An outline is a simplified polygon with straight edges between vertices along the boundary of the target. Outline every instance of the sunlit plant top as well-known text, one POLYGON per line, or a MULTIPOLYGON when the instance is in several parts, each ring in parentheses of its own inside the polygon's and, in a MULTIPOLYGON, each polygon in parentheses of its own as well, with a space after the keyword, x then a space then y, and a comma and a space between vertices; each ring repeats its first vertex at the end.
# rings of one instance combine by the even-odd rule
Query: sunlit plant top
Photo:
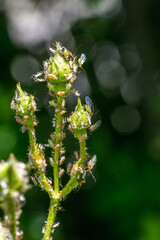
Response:
MULTIPOLYGON (((19 83, 18 82, 16 91, 10 107, 15 111, 15 117, 17 122, 21 124, 21 129, 23 133, 28 131, 29 141, 29 154, 28 152, 29 163, 32 169, 32 174, 31 178, 34 184, 38 185, 43 190, 47 192, 50 199, 50 206, 47 221, 46 221, 42 230, 43 236, 43 240, 51 240, 53 232, 59 224, 56 220, 56 216, 60 206, 61 201, 65 199, 68 194, 74 190, 82 186, 85 182, 87 172, 90 172, 95 180, 91 171, 96 162, 96 155, 90 157, 87 152, 87 144, 86 144, 89 134, 95 130, 101 124, 100 120, 94 124, 92 122, 92 117, 93 113, 92 108, 92 101, 88 96, 85 98, 86 104, 82 105, 80 98, 78 98, 77 105, 75 109, 70 116, 67 116, 66 101, 67 97, 72 94, 79 95, 76 90, 71 88, 77 77, 78 68, 82 66, 86 59, 85 55, 83 53, 79 58, 75 56, 58 42, 57 41, 54 48, 49 48, 51 54, 50 58, 43 63, 43 70, 35 74, 34 77, 35 81, 39 82, 43 82, 47 85, 49 94, 52 97, 48 104, 54 108, 53 129, 47 144, 45 145, 37 143, 35 128, 38 123, 36 116, 37 106, 35 101, 35 97, 23 91, 19 83), (64 162, 66 161, 65 150, 63 143, 64 138, 66 138, 66 126, 78 141, 80 149, 79 152, 75 152, 75 158, 73 162, 69 162, 66 168, 64 166, 64 162), (47 177, 46 167, 47 168, 49 164, 53 169, 53 179, 47 177), (49 146, 51 149, 51 155, 48 162, 45 155, 45 146, 49 146), (62 186, 61 181, 64 174, 69 175, 69 179, 65 186, 62 186)), ((17 240, 21 238, 16 230, 17 228, 16 224, 12 219, 12 224, 14 227, 14 234, 13 239, 17 240)))

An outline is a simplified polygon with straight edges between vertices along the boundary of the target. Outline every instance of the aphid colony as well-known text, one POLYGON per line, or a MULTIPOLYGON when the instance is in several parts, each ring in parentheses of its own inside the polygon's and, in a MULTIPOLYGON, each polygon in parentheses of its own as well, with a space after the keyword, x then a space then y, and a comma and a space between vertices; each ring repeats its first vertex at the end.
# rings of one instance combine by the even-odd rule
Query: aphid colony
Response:
MULTIPOLYGON (((78 68, 79 67, 77 66, 82 67, 82 66, 86 60, 86 58, 85 54, 81 54, 80 58, 78 60, 76 55, 75 57, 70 51, 69 51, 64 47, 59 44, 61 43, 56 43, 56 49, 50 47, 49 49, 52 55, 49 59, 50 60, 46 60, 43 64, 44 71, 39 72, 33 76, 36 82, 37 81, 41 82, 45 81, 49 82, 50 81, 57 83, 60 77, 62 81, 68 81, 66 88, 67 92, 69 93, 71 86, 72 83, 76 80, 76 76, 78 68), (61 77, 58 73, 61 67, 62 57, 64 62, 63 64, 66 63, 66 68, 61 75, 61 77), (57 58, 54 63, 55 66, 53 66, 53 59, 57 54, 57 58), (70 70, 70 72, 68 68, 67 64, 69 64, 70 70)), ((64 96, 66 93, 66 91, 60 91, 55 93, 59 96, 64 96)), ((52 90, 54 89, 49 85, 48 85, 51 89, 52 90)), ((76 90, 75 92, 74 90, 75 94, 77 94, 76 90)))
MULTIPOLYGON (((54 108, 54 117, 52 121, 52 126, 54 130, 51 134, 47 145, 37 144, 35 126, 39 123, 36 119, 35 113, 37 110, 35 101, 33 96, 23 92, 19 84, 18 83, 16 93, 11 105, 12 109, 16 111, 16 119, 22 126, 22 132, 28 131, 29 139, 29 159, 33 172, 32 181, 48 193, 49 197, 53 200, 55 216, 59 208, 59 203, 72 191, 84 183, 87 173, 91 174, 95 181, 92 170, 96 163, 96 155, 89 157, 87 150, 87 144, 86 144, 88 136, 100 126, 101 122, 100 120, 93 124, 92 123, 92 118, 94 111, 92 101, 88 96, 85 99, 86 104, 82 105, 80 98, 78 98, 77 105, 71 115, 67 117, 66 115, 67 111, 66 106, 66 98, 73 93, 77 96, 79 96, 78 91, 71 89, 72 85, 76 78, 78 67, 81 67, 86 60, 85 54, 81 54, 80 58, 78 58, 60 44, 60 43, 56 43, 55 49, 50 47, 51 57, 43 63, 43 71, 34 75, 34 79, 37 81, 46 83, 48 88, 51 99, 48 104, 54 108), (67 164, 66 171, 64 168, 64 164, 67 160, 65 154, 65 149, 63 145, 63 141, 66 137, 66 124, 68 129, 79 142, 79 154, 75 151, 75 161, 67 164), (46 168, 48 162, 49 162, 53 170, 53 179, 47 178, 46 173, 46 168), (46 161, 45 156, 44 146, 49 146, 51 150, 51 155, 48 161, 46 161), (65 172, 69 175, 69 179, 65 186, 62 186, 62 177, 65 172)), ((43 239, 51 239, 52 232, 56 225, 53 221, 48 230, 48 222, 46 222, 46 226, 43 230, 45 238, 43 239)), ((53 211, 52 207, 49 211, 53 211)))

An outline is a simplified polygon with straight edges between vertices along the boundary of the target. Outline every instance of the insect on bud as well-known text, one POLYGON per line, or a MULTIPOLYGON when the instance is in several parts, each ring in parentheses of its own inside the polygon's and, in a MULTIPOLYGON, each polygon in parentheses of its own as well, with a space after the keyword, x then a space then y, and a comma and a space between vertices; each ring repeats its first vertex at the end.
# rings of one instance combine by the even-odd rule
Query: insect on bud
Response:
POLYGON ((86 136, 87 130, 90 127, 91 123, 91 118, 89 114, 82 105, 80 100, 78 97, 78 102, 74 112, 70 117, 69 120, 70 124, 69 126, 69 130, 71 130, 76 138, 80 140, 80 139, 83 135, 86 136))

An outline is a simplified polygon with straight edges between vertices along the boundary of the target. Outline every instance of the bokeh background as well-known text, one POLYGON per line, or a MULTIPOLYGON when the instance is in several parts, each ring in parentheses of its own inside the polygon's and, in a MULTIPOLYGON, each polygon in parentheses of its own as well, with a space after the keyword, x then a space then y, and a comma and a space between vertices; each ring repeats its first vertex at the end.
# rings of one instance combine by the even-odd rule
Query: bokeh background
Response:
MULTIPOLYGON (((111 240, 160 240, 160 234, 160 13, 160 2, 156 0, 56 0, 0 0, 0 135, 0 159, 7 159, 11 151, 22 161, 27 162, 28 141, 27 134, 22 134, 19 130, 20 126, 15 122, 14 115, 10 108, 10 103, 14 93, 16 82, 20 81, 23 89, 36 96, 38 107, 41 111, 37 113, 39 124, 37 128, 37 137, 38 141, 45 144, 52 130, 51 121, 54 113, 53 109, 48 107, 48 97, 46 87, 42 84, 35 84, 31 76, 42 68, 42 62, 49 57, 48 46, 52 46, 52 42, 59 41, 79 57, 81 53, 86 53, 87 59, 74 86, 80 91, 83 104, 86 94, 92 98, 94 105, 94 112, 93 121, 102 120, 102 126, 88 139, 88 151, 91 156, 96 154, 98 159, 93 173, 96 179, 96 183, 89 173, 86 184, 70 195, 62 205, 64 210, 59 213, 57 219, 60 225, 55 232, 55 240, 88 240, 92 239, 111 240)), ((39 240, 42 236, 42 228, 49 204, 47 195, 34 185, 26 195, 27 200, 21 219, 21 227, 24 231, 24 240, 39 240)), ((78 149, 78 144, 68 132, 66 144, 67 161, 73 160, 73 152, 78 149)), ((68 115, 74 109, 77 99, 71 96, 68 100, 68 115)), ((50 151, 46 149, 46 156, 50 151)))

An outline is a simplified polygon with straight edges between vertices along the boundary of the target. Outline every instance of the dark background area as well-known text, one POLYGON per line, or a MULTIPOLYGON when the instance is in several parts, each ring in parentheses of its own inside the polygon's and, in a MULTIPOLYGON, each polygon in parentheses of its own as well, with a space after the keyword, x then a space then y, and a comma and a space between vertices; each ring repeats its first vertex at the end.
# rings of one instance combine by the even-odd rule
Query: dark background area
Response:
MULTIPOLYGON (((90 96, 95 106, 94 110, 93 123, 101 118, 102 126, 90 136, 88 142, 88 151, 91 156, 97 154, 97 162, 93 172, 96 182, 89 173, 86 184, 71 194, 62 205, 64 209, 57 215, 57 222, 61 222, 55 233, 55 240, 88 240, 92 239, 111 240, 160 240, 160 234, 160 2, 156 0, 132 0, 128 1, 112 0, 62 0, 58 1, 50 0, 43 1, 39 0, 5 1, 0 0, 0 129, 0 159, 7 159, 11 151, 19 160, 27 162, 28 138, 26 133, 22 134, 19 130, 20 126, 15 122, 14 115, 10 108, 10 103, 15 91, 16 82, 20 80, 23 90, 36 95, 38 107, 42 111, 36 112, 39 122, 36 133, 38 142, 45 144, 52 130, 51 120, 54 114, 53 109, 49 108, 47 90, 43 83, 35 84, 31 76, 42 68, 42 62, 49 57, 48 46, 58 40, 78 57, 82 53, 86 54, 87 60, 76 81, 75 86, 81 93, 82 103, 86 95, 90 96)), ((26 194, 26 201, 21 218, 21 227, 24 231, 24 240, 39 240, 42 236, 42 228, 49 204, 48 196, 34 185, 26 194)), ((67 132, 66 149, 67 161, 73 158, 73 152, 78 149, 78 145, 71 135, 67 132)), ((75 107, 77 98, 69 97, 68 102, 68 116, 75 107)), ((46 155, 49 156, 49 150, 46 148, 46 155)))

